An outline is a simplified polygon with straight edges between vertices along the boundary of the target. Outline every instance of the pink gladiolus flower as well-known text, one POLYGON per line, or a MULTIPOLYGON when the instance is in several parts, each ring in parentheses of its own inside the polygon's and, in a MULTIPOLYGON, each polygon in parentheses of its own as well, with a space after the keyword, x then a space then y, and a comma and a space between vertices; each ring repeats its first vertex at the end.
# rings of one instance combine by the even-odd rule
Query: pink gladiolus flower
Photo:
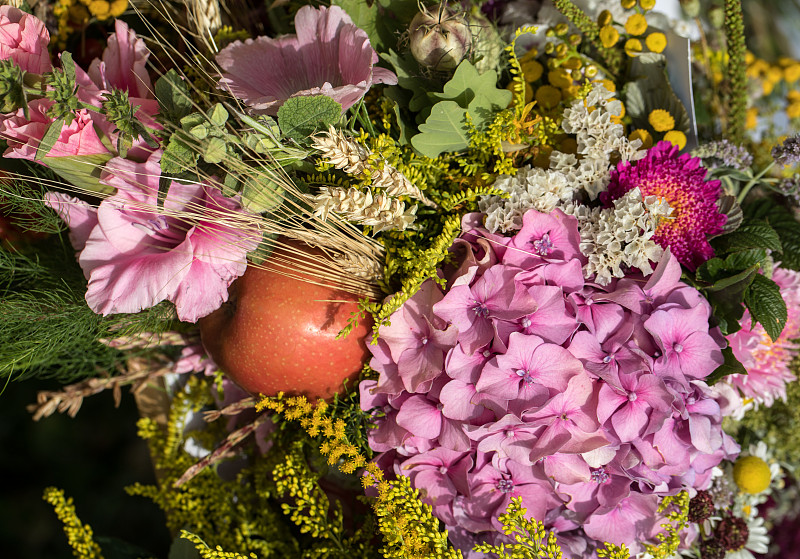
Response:
POLYGON ((279 107, 289 98, 297 96, 325 95, 337 101, 345 111, 359 101, 375 83, 397 84, 397 76, 388 70, 374 66, 378 61, 378 55, 371 46, 367 34, 355 25, 345 11, 336 6, 316 8, 305 6, 297 12, 295 19, 296 35, 288 35, 275 39, 267 37, 234 42, 217 55, 217 61, 225 72, 219 83, 220 88, 227 90, 235 97, 242 100, 256 112, 276 115, 279 107))
POLYGON ((127 24, 120 20, 115 20, 115 34, 109 37, 107 46, 102 55, 102 61, 98 59, 93 60, 88 71, 88 75, 97 87, 103 90, 119 89, 128 92, 132 98, 153 99, 151 80, 146 69, 146 64, 150 53, 142 39, 137 37, 135 31, 129 28, 127 24))
MULTIPOLYGON (((158 152, 145 163, 136 163, 117 157, 107 164, 102 178, 103 182, 118 189, 116 194, 105 199, 97 209, 97 225, 91 229, 86 239, 76 239, 78 247, 83 240, 85 245, 79 256, 79 262, 89 282, 86 298, 91 308, 100 314, 133 313, 153 306, 164 299, 172 301, 181 320, 193 322, 217 309, 228 297, 227 287, 246 269, 246 254, 256 248, 260 236, 256 230, 215 223, 214 218, 223 215, 230 218, 244 212, 236 201, 223 197, 217 188, 206 184, 185 184, 172 182, 166 195, 163 212, 158 210, 157 200, 160 172, 158 152)), ((72 220, 71 206, 52 194, 48 201, 69 224, 72 220)))
MULTIPOLYGON (((25 118, 23 109, 19 109, 16 114, 0 120, 0 136, 9 141, 9 147, 3 157, 24 159, 33 161, 40 142, 53 120, 46 113, 53 101, 45 99, 38 99, 29 103, 29 119, 25 118)), ((75 117, 71 123, 63 127, 60 136, 46 157, 76 157, 109 153, 108 149, 101 142, 95 129, 89 111, 82 109, 77 111, 75 117)))
POLYGON ((24 71, 40 74, 48 72, 52 69, 52 66, 47 48, 50 39, 49 34, 43 22, 34 16, 27 14, 18 8, 6 5, 0 7, 0 60, 11 59, 24 71))

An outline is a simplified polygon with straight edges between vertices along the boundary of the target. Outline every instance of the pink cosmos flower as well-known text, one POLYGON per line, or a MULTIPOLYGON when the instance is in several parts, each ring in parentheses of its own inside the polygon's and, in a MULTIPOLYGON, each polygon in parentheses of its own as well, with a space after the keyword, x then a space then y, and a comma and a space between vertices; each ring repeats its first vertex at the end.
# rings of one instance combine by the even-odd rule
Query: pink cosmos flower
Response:
MULTIPOLYGON (((24 111, 20 108, 15 114, 0 120, 0 136, 8 141, 9 147, 3 156, 7 158, 15 158, 33 161, 42 138, 53 120, 46 113, 53 102, 46 99, 38 99, 29 103, 29 119, 25 118, 24 111)), ((46 157, 76 157, 100 154, 108 154, 109 150, 104 146, 95 130, 90 112, 85 109, 78 110, 71 124, 63 126, 60 136, 46 157)))
MULTIPOLYGON (((185 184, 172 182, 166 195, 163 212, 158 210, 157 198, 160 175, 159 152, 143 164, 117 158, 107 164, 101 180, 119 190, 101 203, 96 212, 97 225, 90 230, 87 239, 75 239, 76 248, 84 246, 79 255, 79 262, 89 282, 86 299, 92 309, 99 314, 133 313, 152 306, 165 299, 174 302, 180 320, 193 322, 217 309, 228 297, 227 287, 246 269, 246 254, 256 248, 260 235, 254 230, 215 223, 214 218, 224 215, 232 219, 244 212, 235 200, 224 198, 216 187, 205 184, 185 184)), ((72 204, 62 196, 51 192, 47 201, 67 223, 73 223, 72 204)), ((77 227, 72 231, 85 233, 88 228, 83 226, 88 217, 84 208, 79 209, 77 227)))
POLYGON ((778 339, 773 342, 760 324, 753 325, 750 313, 746 310, 741 322, 742 326, 741 330, 727 337, 736 357, 748 371, 747 375, 733 375, 726 377, 726 381, 740 390, 745 397, 753 399, 756 403, 771 406, 776 398, 786 399, 786 385, 796 379, 789 366, 800 348, 795 340, 800 336, 800 273, 782 268, 776 265, 773 271, 772 279, 779 285, 781 294, 787 305, 788 315, 785 327, 778 339))
POLYGON ((23 71, 41 74, 51 71, 52 66, 47 48, 50 37, 44 23, 34 16, 26 13, 15 7, 6 5, 0 7, 0 60, 12 59, 23 71))
POLYGON ((279 107, 289 98, 297 96, 326 95, 341 104, 343 110, 347 110, 361 99, 375 83, 397 84, 397 76, 388 70, 374 66, 380 58, 371 46, 367 34, 356 26, 344 10, 337 6, 315 8, 305 5, 297 13, 295 19, 296 35, 288 35, 278 38, 260 37, 243 42, 237 41, 222 50, 217 56, 217 61, 225 72, 219 82, 219 87, 228 91, 235 97, 242 100, 256 112, 276 115, 279 107))

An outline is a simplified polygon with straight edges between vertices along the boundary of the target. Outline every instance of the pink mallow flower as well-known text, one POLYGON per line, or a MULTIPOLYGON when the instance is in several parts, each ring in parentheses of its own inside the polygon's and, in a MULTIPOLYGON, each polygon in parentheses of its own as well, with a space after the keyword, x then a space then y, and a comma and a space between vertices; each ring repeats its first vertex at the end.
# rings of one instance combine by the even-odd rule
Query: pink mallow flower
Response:
POLYGON ((223 197, 218 188, 207 184, 187 184, 171 182, 161 211, 158 207, 157 200, 160 175, 159 152, 144 163, 137 163, 120 158, 112 159, 106 166, 101 179, 103 183, 118 189, 117 193, 103 200, 95 212, 89 210, 86 204, 57 193, 48 194, 47 201, 71 227, 73 246, 81 250, 78 260, 89 282, 86 299, 92 309, 99 314, 134 313, 165 300, 173 301, 180 320, 193 322, 217 309, 228 297, 227 287, 246 270, 246 253, 254 250, 261 237, 251 225, 237 201, 223 197), (244 225, 236 228, 229 223, 238 221, 244 225), (226 217, 227 224, 218 223, 221 217, 226 217))
POLYGON ((716 203, 721 193, 720 180, 705 181, 707 170, 701 166, 701 159, 686 154, 678 155, 679 149, 669 142, 662 141, 650 149, 645 157, 633 163, 625 162, 612 171, 607 192, 600 195, 601 200, 608 205, 629 191, 638 187, 643 197, 653 195, 666 200, 672 209, 671 216, 660 223, 652 240, 664 248, 670 247, 677 260, 692 271, 715 254, 708 241, 709 237, 720 233, 727 219, 726 215, 720 213, 716 203))
MULTIPOLYGON (((2 157, 24 159, 33 161, 40 143, 53 119, 45 114, 53 102, 47 99, 37 99, 28 104, 28 118, 25 118, 23 108, 18 109, 17 113, 0 120, 0 137, 8 141, 8 148, 2 157)), ((48 153, 46 158, 65 157, 79 157, 110 153, 102 143, 94 127, 90 112, 85 109, 78 110, 72 122, 63 127, 58 139, 48 153)))
POLYGON ((50 40, 49 34, 43 22, 34 16, 26 13, 15 7, 6 5, 0 7, 0 60, 10 59, 24 71, 40 74, 48 72, 52 69, 52 66, 47 48, 50 40))
POLYGON ((229 91, 234 97, 242 100, 256 112, 276 115, 279 107, 289 98, 299 96, 325 95, 337 101, 345 111, 359 101, 373 85, 378 83, 397 84, 397 77, 391 71, 373 66, 379 61, 377 54, 370 44, 367 34, 356 26, 344 10, 337 6, 315 8, 305 5, 295 16, 296 35, 286 35, 278 38, 260 37, 232 43, 217 55, 217 61, 225 72, 219 82, 219 88, 229 91))
POLYGON ((781 268, 776 265, 771 278, 777 283, 788 310, 787 322, 780 336, 773 342, 761 325, 753 323, 750 313, 746 310, 741 322, 742 328, 737 332, 728 336, 728 340, 735 356, 747 369, 748 375, 733 375, 726 377, 726 381, 741 391, 745 398, 751 399, 757 404, 771 406, 776 398, 786 401, 786 384, 796 379, 789 366, 800 347, 795 340, 800 336, 800 273, 781 268))

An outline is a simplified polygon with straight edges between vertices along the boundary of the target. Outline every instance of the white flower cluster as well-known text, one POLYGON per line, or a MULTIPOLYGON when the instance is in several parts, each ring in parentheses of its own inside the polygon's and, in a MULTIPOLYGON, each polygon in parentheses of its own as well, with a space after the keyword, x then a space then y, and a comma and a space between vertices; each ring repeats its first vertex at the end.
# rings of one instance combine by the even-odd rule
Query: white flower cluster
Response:
POLYGON ((607 187, 612 164, 611 156, 618 158, 615 164, 641 159, 647 154, 641 149, 641 140, 630 141, 625 136, 623 126, 612 119, 622 115, 622 104, 601 84, 596 84, 584 100, 576 100, 564 111, 562 126, 565 132, 576 135, 578 153, 580 157, 555 151, 551 156, 551 169, 563 173, 575 187, 585 190, 593 201, 607 187))
POLYGON ((375 233, 386 230, 405 230, 415 221, 417 205, 407 210, 404 203, 396 198, 392 198, 382 193, 373 195, 370 190, 362 191, 354 188, 324 187, 319 194, 311 198, 315 206, 314 215, 325 221, 330 212, 334 212, 346 220, 373 227, 375 233))
POLYGON ((614 207, 605 209, 597 208, 591 209, 584 205, 571 204, 564 208, 565 212, 575 216, 579 222, 581 237, 580 251, 588 258, 588 262, 584 267, 584 276, 589 277, 596 273, 595 281, 601 285, 606 285, 615 277, 622 277, 626 274, 622 266, 639 268, 645 276, 654 272, 650 262, 659 262, 664 250, 651 239, 662 219, 667 218, 672 211, 667 202, 655 196, 648 196, 643 199, 639 189, 635 188, 622 197, 614 201, 614 207))
POLYGON ((616 154, 619 163, 638 160, 646 155, 639 140, 629 141, 624 135, 623 125, 613 122, 612 117, 622 115, 622 104, 601 84, 597 84, 584 100, 577 100, 565 110, 562 126, 565 132, 576 135, 579 156, 553 151, 549 170, 526 167, 518 170, 516 176, 500 175, 492 186, 508 193, 509 197, 504 199, 497 196, 485 197, 479 202, 479 208, 486 216, 486 228, 493 232, 500 231, 504 233, 521 229, 523 213, 532 208, 545 213, 571 202, 577 192, 584 189, 593 201, 600 192, 605 190, 609 181, 612 155, 616 154))
POLYGON ((563 173, 526 166, 519 169, 515 176, 503 175, 499 176, 492 186, 508 193, 510 198, 504 199, 498 196, 484 197, 479 201, 479 209, 487 215, 485 226, 492 232, 499 231, 504 233, 517 230, 522 227, 522 216, 527 210, 532 208, 544 213, 549 213, 561 203, 570 201, 574 194, 574 188, 563 173))

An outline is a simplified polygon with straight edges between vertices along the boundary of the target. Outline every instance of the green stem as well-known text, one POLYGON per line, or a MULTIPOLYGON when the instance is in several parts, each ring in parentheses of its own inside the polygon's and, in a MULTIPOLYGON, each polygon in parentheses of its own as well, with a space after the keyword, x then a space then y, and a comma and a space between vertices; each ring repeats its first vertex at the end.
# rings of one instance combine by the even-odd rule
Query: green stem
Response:
POLYGON ((772 162, 767 166, 757 175, 752 178, 742 189, 737 197, 737 203, 741 205, 745 198, 749 192, 759 181, 776 163, 772 162))

